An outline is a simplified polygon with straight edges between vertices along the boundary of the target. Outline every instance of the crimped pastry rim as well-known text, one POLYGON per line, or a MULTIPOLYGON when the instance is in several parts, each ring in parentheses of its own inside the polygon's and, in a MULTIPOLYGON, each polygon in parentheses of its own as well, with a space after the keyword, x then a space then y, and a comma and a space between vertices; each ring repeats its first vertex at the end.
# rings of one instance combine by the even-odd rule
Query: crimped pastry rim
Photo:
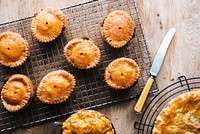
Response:
POLYGON ((138 80, 140 73, 140 69, 138 65, 133 59, 122 57, 123 58, 119 58, 114 60, 110 63, 109 64, 106 68, 104 76, 104 79, 108 86, 115 89, 120 90, 126 89, 130 87, 138 80), (113 64, 117 63, 115 62, 119 62, 121 61, 125 61, 131 63, 135 66, 136 70, 136 72, 131 82, 125 86, 118 85, 114 83, 110 80, 110 75, 109 71, 113 69, 113 64))
POLYGON ((56 71, 52 71, 48 73, 43 77, 38 86, 37 91, 37 98, 42 102, 48 104, 56 104, 61 103, 67 100, 72 93, 73 89, 74 90, 76 83, 75 77, 70 73, 64 70, 54 70, 56 71), (43 96, 45 92, 44 89, 46 85, 45 82, 49 80, 49 77, 54 76, 56 76, 54 75, 68 77, 65 79, 70 79, 72 81, 71 86, 72 87, 70 87, 66 90, 70 92, 60 100, 52 101, 46 100, 48 99, 44 99, 42 98, 46 96, 43 96))
POLYGON ((120 10, 117 10, 110 12, 104 19, 101 25, 100 30, 101 34, 109 45, 114 48, 120 48, 124 46, 130 41, 134 34, 135 24, 132 18, 126 11, 120 10), (109 40, 114 40, 108 36, 110 35, 107 35, 107 33, 108 29, 103 27, 106 27, 104 26, 111 17, 113 18, 113 14, 117 14, 120 13, 127 17, 128 19, 126 20, 131 22, 129 23, 132 23, 133 28, 127 31, 131 31, 131 33, 128 38, 123 41, 118 42, 116 41, 115 41, 112 43, 113 42, 109 40))
POLYGON ((27 75, 19 74, 15 74, 10 76, 9 76, 7 81, 6 82, 3 86, 1 93, 1 100, 4 108, 10 112, 15 112, 20 110, 24 108, 28 105, 29 105, 29 103, 34 94, 33 84, 29 77, 25 76, 27 75), (4 90, 8 90, 6 88, 10 81, 14 81, 12 80, 23 80, 23 83, 24 81, 27 85, 26 91, 25 98, 22 98, 25 100, 20 103, 21 104, 16 105, 12 105, 7 103, 4 99, 2 93, 4 90))
POLYGON ((64 50, 64 55, 68 62, 71 64, 75 67, 81 69, 90 69, 95 67, 100 63, 101 57, 101 53, 99 48, 92 39, 86 37, 77 37, 79 38, 75 38, 71 40, 65 45, 64 50), (96 56, 94 58, 93 63, 92 61, 89 65, 85 65, 77 63, 74 59, 71 58, 70 49, 71 47, 73 50, 74 44, 74 43, 78 42, 85 41, 84 38, 86 38, 87 41, 93 44, 92 45, 93 49, 95 49, 95 52, 96 56))
MULTIPOLYGON (((36 13, 32 20, 31 25, 31 31, 34 38, 41 42, 45 42, 43 43, 49 42, 54 40, 62 33, 63 29, 67 26, 67 22, 66 17, 62 11, 58 9, 52 7, 49 7, 42 9, 40 12, 36 13), (41 35, 43 36, 38 35, 37 30, 38 19, 41 19, 36 16, 40 15, 39 16, 44 12, 46 12, 48 14, 49 14, 48 12, 55 12, 57 13, 56 18, 58 18, 58 20, 60 20, 63 24, 62 29, 60 29, 60 32, 59 32, 52 37, 48 37, 45 35, 41 35)), ((55 16, 54 13, 53 15, 55 16)))
POLYGON ((20 60, 14 61, 16 62, 11 62, 7 61, 7 62, 4 60, 0 58, 0 63, 5 66, 12 68, 17 67, 23 64, 26 60, 29 55, 30 57, 30 47, 28 42, 18 33, 7 31, 8 32, 4 32, 0 34, 0 38, 3 36, 7 36, 5 37, 9 36, 13 38, 17 38, 21 40, 22 41, 24 46, 25 46, 25 50, 21 55, 19 59, 20 60))

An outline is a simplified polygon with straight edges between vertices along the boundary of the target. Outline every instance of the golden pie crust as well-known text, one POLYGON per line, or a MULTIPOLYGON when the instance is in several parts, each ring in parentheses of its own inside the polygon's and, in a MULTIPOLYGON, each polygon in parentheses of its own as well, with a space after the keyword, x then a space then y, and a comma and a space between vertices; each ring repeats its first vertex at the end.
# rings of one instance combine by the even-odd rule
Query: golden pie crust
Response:
POLYGON ((110 121, 102 114, 98 112, 91 110, 81 110, 76 113, 72 115, 64 122, 62 127, 63 131, 63 134, 114 134, 114 130, 112 126, 110 121))
POLYGON ((97 66, 100 61, 101 57, 101 53, 99 48, 95 45, 94 41, 86 37, 81 37, 83 38, 76 38, 70 41, 66 45, 64 49, 64 52, 65 56, 69 63, 70 63, 75 67, 79 68, 80 69, 89 69, 94 67, 97 66))
POLYGON ((64 27, 65 29, 66 25, 66 17, 63 12, 57 9, 50 7, 49 7, 42 10, 38 13, 36 13, 32 21, 31 26, 32 33, 35 38, 41 42, 49 42, 53 40, 58 37, 61 33, 64 27))
POLYGON ((119 58, 111 62, 107 67, 105 71, 105 75, 104 75, 106 83, 111 87, 115 89, 126 89, 133 85, 137 80, 139 77, 140 71, 139 67, 135 61, 129 58, 127 58, 121 57, 123 58, 119 58))
POLYGON ((153 134, 200 134, 200 90, 198 89, 188 92, 178 96, 169 102, 166 108, 163 109, 157 118, 155 122, 155 125, 153 129, 153 134))
POLYGON ((22 65, 30 54, 30 47, 28 43, 25 39, 23 39, 21 35, 17 33, 11 32, 5 32, 0 34, 0 63, 4 65, 12 68, 15 67, 22 65))
POLYGON ((75 79, 73 75, 68 72, 64 70, 58 70, 50 72, 48 74, 44 76, 39 85, 37 91, 37 97, 44 103, 51 104, 55 104, 60 103, 66 101, 71 94, 75 86, 75 79))
POLYGON ((33 96, 34 92, 33 87, 33 85, 31 81, 27 76, 20 74, 15 74, 11 76, 10 76, 7 81, 4 85, 2 90, 1 93, 1 100, 3 105, 7 110, 11 112, 15 112, 23 108, 28 105, 30 101, 33 96))
POLYGON ((115 48, 119 48, 123 46, 128 43, 128 41, 132 38, 134 31, 135 26, 134 22, 131 17, 127 12, 120 10, 115 10, 117 11, 113 11, 107 15, 107 16, 104 20, 101 26, 100 30, 102 35, 106 40, 109 45, 115 48))

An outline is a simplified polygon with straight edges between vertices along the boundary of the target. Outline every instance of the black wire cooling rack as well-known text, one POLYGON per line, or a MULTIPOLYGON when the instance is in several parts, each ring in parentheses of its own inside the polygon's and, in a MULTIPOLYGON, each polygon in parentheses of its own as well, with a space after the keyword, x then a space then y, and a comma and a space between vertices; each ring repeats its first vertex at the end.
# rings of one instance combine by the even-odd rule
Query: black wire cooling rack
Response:
MULTIPOLYGON (((68 23, 67 29, 56 39, 49 43, 40 43, 32 37, 30 26, 32 17, 22 19, 11 22, 0 24, 0 33, 7 31, 18 32, 29 42, 31 48, 31 52, 30 56, 25 63, 21 66, 13 69, 0 65, 0 85, 2 88, 6 77, 16 73, 21 73, 30 77, 36 89, 42 77, 52 70, 61 69, 65 69, 74 75, 76 79, 76 86, 73 93, 67 101, 63 103, 55 105, 49 105, 41 103, 35 96, 28 107, 22 111, 14 113, 8 113, 1 105, 0 110, 0 132, 4 132, 10 130, 23 126, 27 126, 59 117, 71 114, 80 109, 87 109, 94 108, 118 102, 130 99, 139 95, 149 75, 149 69, 151 64, 150 59, 150 55, 147 47, 141 22, 135 0, 115 0, 111 1, 103 0, 101 1, 92 1, 82 4, 62 9, 67 17, 68 23), (100 34, 100 25, 104 18, 109 12, 118 9, 120 9, 128 12, 132 17, 135 23, 135 34, 133 38, 125 47, 118 49, 114 49, 108 46, 102 38, 100 34), (93 39, 101 50, 102 59, 98 67, 88 70, 80 70, 75 68, 68 63, 67 62, 63 55, 63 48, 68 41, 76 37, 80 37, 84 36, 93 39), (140 77, 137 83, 128 90, 116 91, 109 89, 104 82, 104 71, 107 65, 113 60, 120 57, 126 57, 134 59, 139 65, 141 70, 140 77)), ((157 89, 155 84, 151 91, 156 93, 157 89)))
POLYGON ((141 117, 139 122, 135 122, 134 128, 138 131, 135 133, 140 134, 152 134, 153 126, 154 128, 154 123, 161 110, 166 106, 168 102, 175 98, 177 96, 186 92, 188 92, 194 89, 196 89, 200 88, 200 77, 188 78, 187 78, 184 76, 180 76, 179 78, 178 76, 178 81, 170 85, 164 89, 162 90, 154 96, 145 108, 145 109, 141 117))

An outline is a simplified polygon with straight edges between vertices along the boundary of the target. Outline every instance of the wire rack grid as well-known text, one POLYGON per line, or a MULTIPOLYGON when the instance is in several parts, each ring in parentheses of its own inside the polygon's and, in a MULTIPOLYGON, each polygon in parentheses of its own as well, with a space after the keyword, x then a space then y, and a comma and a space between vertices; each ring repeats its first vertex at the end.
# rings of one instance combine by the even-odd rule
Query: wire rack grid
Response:
POLYGON ((178 76, 178 81, 168 86, 155 95, 144 109, 145 109, 141 117, 139 122, 135 122, 135 124, 134 126, 137 131, 137 134, 152 134, 153 126, 154 128, 154 123, 157 117, 163 108, 166 107, 167 103, 173 99, 177 96, 186 92, 188 92, 194 89, 196 89, 200 88, 200 77, 188 78, 187 78, 184 76, 180 76, 179 78, 178 76))
MULTIPOLYGON (((151 64, 150 59, 150 55, 146 43, 143 30, 136 3, 134 0, 117 0, 109 1, 103 0, 101 1, 92 1, 82 4, 62 9, 67 17, 68 23, 67 27, 59 37, 50 43, 40 43, 32 37, 30 26, 32 19, 32 17, 22 19, 11 22, 0 24, 0 33, 7 31, 18 32, 29 42, 31 50, 30 56, 25 63, 21 66, 13 69, 0 65, 0 86, 2 87, 5 81, 5 78, 13 74, 19 73, 27 75, 32 81, 36 89, 43 76, 52 70, 61 69, 65 69, 74 75, 76 79, 76 86, 71 96, 66 102, 55 105, 48 105, 41 103, 35 96, 27 108, 21 111, 14 113, 8 113, 1 105, 0 110, 0 132, 4 132, 23 126, 29 126, 41 122, 57 118, 62 116, 71 114, 80 109, 90 109, 126 100, 133 98, 139 95, 149 75, 149 69, 151 64), (135 34, 133 38, 125 47, 118 49, 114 49, 108 46, 102 38, 100 34, 100 25, 104 18, 109 12, 118 9, 120 9, 128 12, 132 17, 135 23, 135 34), (102 57, 100 64, 96 68, 88 70, 80 70, 75 68, 66 61, 63 54, 63 48, 68 41, 76 37, 84 37, 88 37, 94 40, 101 51, 102 57), (107 65, 113 60, 120 57, 126 57, 134 59, 139 65, 141 70, 139 79, 137 83, 133 85, 130 89, 121 91, 115 91, 110 89, 104 82, 104 72, 107 65)), ((157 92, 156 83, 150 92, 157 92)))

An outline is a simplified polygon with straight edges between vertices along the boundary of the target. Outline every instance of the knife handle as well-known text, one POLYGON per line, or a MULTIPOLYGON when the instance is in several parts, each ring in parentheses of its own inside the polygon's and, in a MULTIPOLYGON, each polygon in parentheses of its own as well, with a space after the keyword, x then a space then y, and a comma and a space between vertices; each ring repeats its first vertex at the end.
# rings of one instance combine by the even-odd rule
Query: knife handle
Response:
POLYGON ((151 77, 149 78, 148 79, 148 80, 139 98, 134 109, 136 112, 141 112, 142 109, 148 94, 151 87, 154 81, 154 79, 155 78, 151 77))

